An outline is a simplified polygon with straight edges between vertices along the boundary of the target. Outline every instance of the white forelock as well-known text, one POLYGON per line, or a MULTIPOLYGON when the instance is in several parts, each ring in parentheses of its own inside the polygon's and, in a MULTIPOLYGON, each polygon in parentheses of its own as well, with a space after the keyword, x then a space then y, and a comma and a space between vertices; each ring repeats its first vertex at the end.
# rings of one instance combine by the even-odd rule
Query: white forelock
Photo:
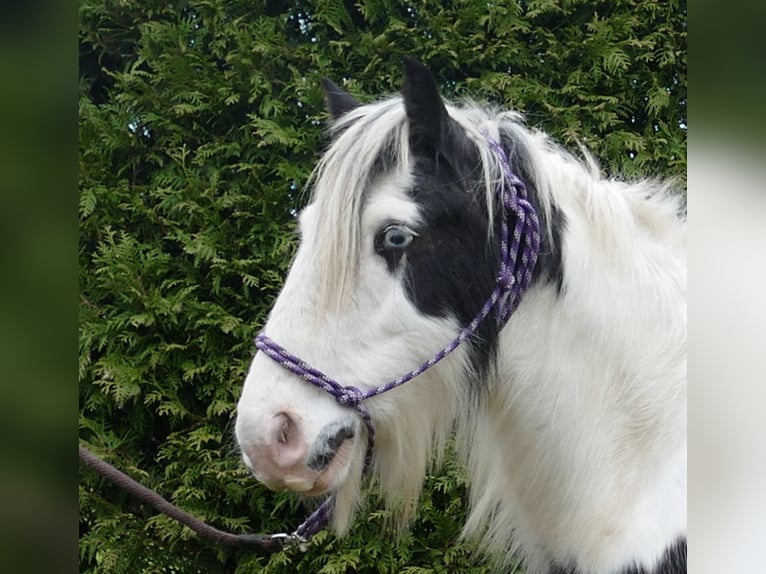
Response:
MULTIPOLYGON (((388 172, 406 176, 411 172, 409 129, 402 98, 398 96, 356 108, 341 117, 331 126, 332 143, 318 163, 308 183, 312 188, 312 202, 317 204, 319 232, 315 263, 318 269, 333 270, 320 274, 324 279, 319 287, 320 301, 317 311, 321 316, 332 308, 339 309, 352 288, 358 270, 361 214, 370 190, 376 179, 388 172)), ((462 106, 446 105, 449 115, 475 144, 480 156, 488 221, 492 221, 498 188, 506 184, 500 161, 488 145, 485 133, 499 141, 501 130, 523 155, 531 168, 544 221, 550 221, 550 213, 562 185, 571 179, 592 179, 597 173, 592 170, 592 159, 582 162, 555 146, 544 133, 533 131, 525 127, 519 114, 507 111, 498 111, 470 103, 462 106)), ((548 228, 542 231, 550 236, 552 230, 548 228)))

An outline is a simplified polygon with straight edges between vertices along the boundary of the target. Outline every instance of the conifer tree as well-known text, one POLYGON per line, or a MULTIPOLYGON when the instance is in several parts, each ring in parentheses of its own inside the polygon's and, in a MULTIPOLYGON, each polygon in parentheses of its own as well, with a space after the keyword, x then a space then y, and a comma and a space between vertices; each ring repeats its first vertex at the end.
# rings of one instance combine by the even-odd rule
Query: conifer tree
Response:
MULTIPOLYGON (((190 512, 220 528, 238 532, 277 532, 296 526, 307 510, 294 495, 271 493, 248 476, 239 463, 232 432, 233 411, 253 352, 252 340, 279 290, 296 241, 294 214, 304 203, 306 178, 327 141, 320 78, 328 75, 364 100, 400 90, 402 55, 412 55, 431 67, 447 98, 467 97, 522 111, 530 125, 542 128, 566 147, 588 146, 609 174, 686 178, 686 3, 673 0, 542 0, 494 1, 294 0, 290 2, 238 0, 80 0, 80 336, 80 442, 190 512)), ((458 541, 465 511, 463 471, 449 457, 444 468, 428 477, 417 520, 400 538, 382 533, 386 517, 373 498, 343 541, 321 532, 306 553, 282 553, 266 558, 218 547, 204 541, 85 470, 80 471, 80 564, 83 573, 157 572, 204 573, 488 572, 488 567, 472 558, 472 546, 458 541)))

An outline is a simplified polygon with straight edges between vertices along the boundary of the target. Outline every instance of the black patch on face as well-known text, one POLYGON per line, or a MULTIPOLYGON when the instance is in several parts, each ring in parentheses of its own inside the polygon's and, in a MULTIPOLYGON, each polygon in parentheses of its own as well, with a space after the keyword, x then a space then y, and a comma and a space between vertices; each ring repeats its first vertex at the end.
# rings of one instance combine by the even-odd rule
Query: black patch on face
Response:
MULTIPOLYGON (((687 542, 686 537, 681 537, 668 546, 661 560, 654 569, 648 570, 642 567, 632 566, 614 574, 687 574, 687 542)), ((586 574, 573 566, 563 567, 559 565, 552 567, 549 574, 586 574)))
MULTIPOLYGON (((492 232, 488 232, 486 197, 478 152, 456 124, 451 123, 451 132, 439 151, 417 157, 414 172, 414 184, 409 194, 421 209, 423 223, 415 230, 419 235, 405 251, 386 250, 382 246, 382 233, 388 223, 382 226, 375 239, 375 250, 385 261, 391 273, 402 273, 408 296, 415 306, 426 315, 441 317, 454 316, 464 328, 476 315, 493 291, 499 267, 498 241, 501 209, 496 209, 496 219, 492 232)), ((552 211, 552 221, 548 222, 538 207, 541 231, 552 225, 553 242, 542 232, 540 256, 533 272, 533 283, 553 281, 559 292, 563 287, 560 236, 565 221, 562 213, 556 207, 552 211)), ((483 322, 474 336, 470 359, 478 373, 483 374, 494 356, 499 332, 493 313, 483 322)), ((511 168, 525 183, 531 203, 538 206, 537 191, 527 155, 521 148, 505 138, 503 144, 509 156, 511 168)), ((516 223, 512 213, 508 223, 511 230, 516 223)))
MULTIPOLYGON (((420 206, 424 224, 415 230, 419 235, 396 262, 386 260, 390 267, 404 263, 403 271, 407 293, 414 305, 424 314, 439 317, 454 316, 463 328, 474 318, 494 288, 498 265, 497 247, 493 238, 488 242, 487 210, 482 190, 465 190, 465 184, 473 189, 475 178, 461 177, 437 158, 433 160, 420 160, 416 171, 415 184, 409 193, 420 206)), ((473 339, 471 358, 474 368, 483 373, 494 354, 499 330, 491 315, 479 328, 473 339)))

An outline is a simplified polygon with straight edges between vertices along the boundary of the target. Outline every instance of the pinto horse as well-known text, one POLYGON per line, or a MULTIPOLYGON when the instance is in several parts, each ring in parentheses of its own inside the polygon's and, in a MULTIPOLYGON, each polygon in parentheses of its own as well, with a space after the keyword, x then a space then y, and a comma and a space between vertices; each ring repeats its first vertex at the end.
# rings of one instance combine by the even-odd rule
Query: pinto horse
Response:
POLYGON ((686 573, 686 228, 683 202, 668 184, 645 181, 627 183, 601 177, 592 158, 577 159, 540 132, 527 128, 518 113, 471 105, 446 104, 430 71, 414 59, 405 59, 403 94, 364 105, 330 81, 323 80, 332 122, 332 142, 312 174, 313 199, 300 215, 300 245, 284 285, 267 320, 237 408, 236 434, 246 466, 268 487, 330 497, 333 529, 340 535, 348 531, 360 502, 363 476, 368 473, 400 526, 412 519, 426 473, 439 460, 453 435, 470 484, 470 509, 463 535, 477 540, 501 568, 520 557, 528 573, 686 573))

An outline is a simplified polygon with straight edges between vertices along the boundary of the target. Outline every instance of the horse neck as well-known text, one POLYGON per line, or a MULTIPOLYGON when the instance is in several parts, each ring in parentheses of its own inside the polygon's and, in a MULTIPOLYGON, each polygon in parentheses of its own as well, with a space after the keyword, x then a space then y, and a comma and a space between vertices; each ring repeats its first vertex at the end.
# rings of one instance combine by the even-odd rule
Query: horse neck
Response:
MULTIPOLYGON (((526 523, 530 539, 513 541, 522 546, 567 547, 571 545, 599 548, 599 541, 575 537, 570 532, 601 532, 598 520, 605 515, 621 517, 637 500, 625 500, 626 494, 645 493, 643 500, 652 512, 665 511, 668 500, 646 488, 647 477, 666 477, 674 485, 685 471, 681 453, 685 434, 685 261, 675 243, 649 229, 633 211, 630 197, 604 196, 606 189, 573 198, 561 208, 565 216, 562 234, 563 284, 541 281, 530 289, 499 337, 497 365, 485 397, 472 420, 465 451, 473 485, 472 510, 465 532, 481 532, 499 500, 512 500, 488 531, 490 546, 504 546, 503 524, 526 523)), ((616 517, 615 527, 629 531, 643 525, 623 523, 616 517)), ((668 523, 667 528, 683 528, 680 524, 668 523)))
POLYGON ((642 184, 630 187, 610 182, 597 182, 573 195, 560 208, 564 214, 561 235, 563 282, 541 280, 529 290, 500 337, 496 388, 509 407, 517 403, 526 410, 539 405, 541 422, 564 412, 582 413, 590 404, 599 409, 624 410, 635 424, 640 412, 662 424, 664 414, 673 410, 661 407, 664 402, 678 403, 679 382, 685 379, 686 304, 685 299, 686 269, 682 237, 686 232, 668 204, 637 199, 648 191, 642 184))

